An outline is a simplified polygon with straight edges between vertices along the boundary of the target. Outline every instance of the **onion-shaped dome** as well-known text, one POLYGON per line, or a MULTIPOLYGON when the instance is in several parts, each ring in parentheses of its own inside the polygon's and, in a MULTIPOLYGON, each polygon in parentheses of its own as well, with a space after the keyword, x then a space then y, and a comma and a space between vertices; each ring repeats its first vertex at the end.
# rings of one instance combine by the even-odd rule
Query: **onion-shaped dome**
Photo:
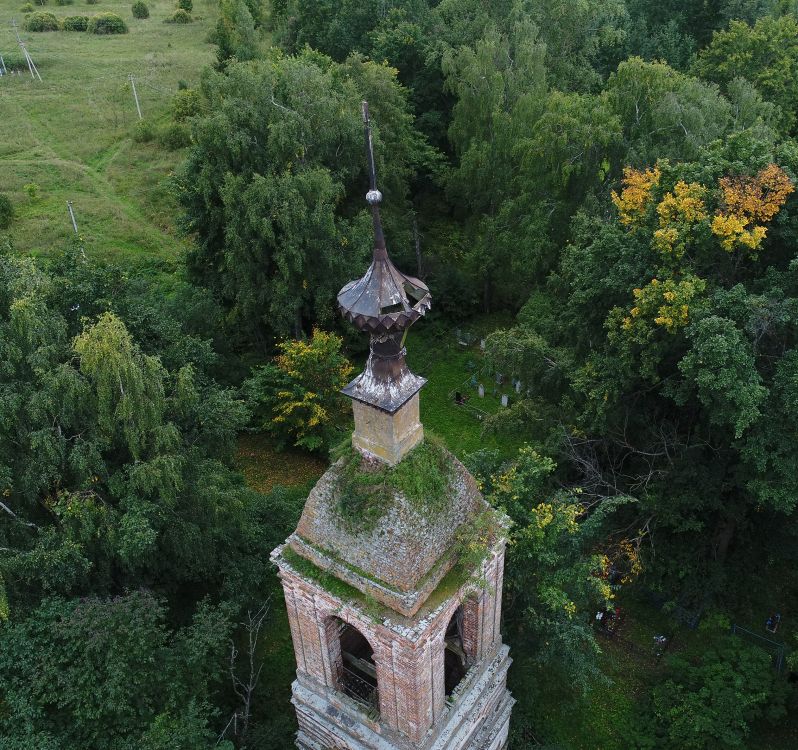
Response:
POLYGON ((378 335, 401 331, 408 327, 431 308, 431 295, 426 285, 418 279, 405 275, 395 267, 388 257, 378 258, 375 251, 375 258, 364 276, 347 284, 338 295, 339 308, 346 319, 355 325, 359 330, 378 335))
POLYGON ((361 330, 377 336, 403 331, 429 310, 431 306, 431 296, 428 288, 422 281, 404 274, 394 266, 388 255, 379 212, 382 195, 377 188, 367 102, 363 102, 363 113, 371 183, 366 198, 371 208, 374 226, 375 242, 372 263, 364 276, 345 285, 338 294, 338 305, 343 316, 361 330))

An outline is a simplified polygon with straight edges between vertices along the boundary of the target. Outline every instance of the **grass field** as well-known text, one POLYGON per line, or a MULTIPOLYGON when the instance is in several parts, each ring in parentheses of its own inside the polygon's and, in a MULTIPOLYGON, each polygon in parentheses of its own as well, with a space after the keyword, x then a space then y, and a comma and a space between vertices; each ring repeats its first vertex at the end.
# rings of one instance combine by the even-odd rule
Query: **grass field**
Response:
MULTIPOLYGON (((79 32, 20 33, 44 81, 33 81, 28 73, 0 77, 0 190, 11 196, 17 216, 10 233, 16 248, 23 253, 46 254, 62 246, 73 234, 65 202, 71 199, 87 254, 127 262, 176 259, 184 246, 175 229, 176 208, 168 190, 168 177, 181 157, 180 151, 170 151, 154 143, 134 143, 132 136, 138 117, 127 75, 134 74, 144 119, 157 123, 166 120, 179 80, 195 86, 204 67, 213 60, 215 48, 205 40, 217 13, 217 0, 194 0, 194 23, 181 25, 163 23, 175 8, 173 0, 148 0, 150 19, 133 19, 130 2, 103 0, 94 6, 78 0, 73 5, 59 6, 50 0, 45 9, 59 17, 94 14, 106 11, 118 13, 128 24, 129 34, 102 36, 79 32), (24 186, 34 184, 37 196, 31 198, 24 186)), ((25 17, 19 10, 24 0, 0 0, 0 52, 7 62, 21 58, 11 24, 13 18, 21 27, 25 17)))

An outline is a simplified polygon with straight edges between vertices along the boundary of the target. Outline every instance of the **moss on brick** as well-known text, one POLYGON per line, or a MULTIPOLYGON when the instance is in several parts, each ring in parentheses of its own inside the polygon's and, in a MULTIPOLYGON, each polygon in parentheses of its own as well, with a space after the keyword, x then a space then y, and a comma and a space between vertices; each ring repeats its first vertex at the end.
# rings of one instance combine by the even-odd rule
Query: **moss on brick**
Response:
POLYGON ((396 466, 390 467, 375 459, 366 459, 348 443, 338 448, 333 458, 344 458, 336 491, 337 499, 336 508, 340 518, 350 530, 365 531, 372 530, 391 502, 395 493, 402 493, 420 513, 439 513, 444 507, 453 473, 446 449, 438 439, 428 434, 423 442, 416 447, 396 466))

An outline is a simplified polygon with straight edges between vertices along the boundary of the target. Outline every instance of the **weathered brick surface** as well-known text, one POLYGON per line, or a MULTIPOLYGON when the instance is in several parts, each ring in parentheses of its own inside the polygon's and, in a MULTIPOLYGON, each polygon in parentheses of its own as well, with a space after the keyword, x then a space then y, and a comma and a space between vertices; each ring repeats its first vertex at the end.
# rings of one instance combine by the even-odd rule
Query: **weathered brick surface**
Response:
POLYGON ((479 586, 469 583, 431 611, 423 611, 411 618, 397 616, 377 622, 358 606, 345 602, 295 570, 277 553, 275 558, 280 566, 300 681, 305 686, 302 691, 295 690, 294 700, 300 723, 299 747, 311 750, 365 750, 371 748, 457 750, 464 748, 494 750, 506 729, 498 725, 513 702, 504 686, 508 662, 498 629, 503 567, 504 542, 500 542, 484 563, 479 586), (358 629, 372 647, 379 689, 379 716, 375 723, 369 720, 360 707, 337 690, 341 656, 336 617, 358 629), (444 692, 444 635, 451 616, 463 604, 463 644, 470 670, 455 692, 454 701, 447 703, 444 692), (317 710, 322 704, 334 707, 333 712, 317 710), (315 695, 312 701, 301 696, 315 695))
MULTIPOLYGON (((340 520, 337 510, 337 488, 341 463, 334 464, 321 478, 309 495, 295 535, 318 549, 328 553, 398 592, 411 592, 426 584, 427 594, 447 572, 448 566, 439 565, 446 557, 458 529, 487 507, 472 476, 458 460, 449 454, 454 476, 449 487, 450 500, 440 512, 433 514, 426 512, 399 492, 392 493, 382 516, 372 529, 354 532, 340 520), (424 580, 432 575, 433 581, 424 580)), ((319 564, 312 551, 300 544, 293 544, 295 551, 319 564)), ((357 582, 349 580, 351 584, 359 587, 357 582)))
MULTIPOLYGON (((389 595, 385 604, 393 608, 376 620, 358 603, 343 600, 295 568, 279 546, 272 556, 280 571, 297 662, 297 676, 292 697, 299 723, 297 746, 302 750, 501 750, 507 743, 510 712, 514 701, 506 688, 506 674, 511 662, 500 635, 505 540, 500 538, 473 578, 443 601, 434 597, 435 605, 423 605, 432 586, 410 607, 399 606, 389 595), (340 640, 340 622, 356 627, 372 648, 378 686, 379 714, 374 715, 340 691, 343 664, 340 640), (466 656, 467 673, 448 700, 445 694, 445 631, 456 610, 462 606, 462 646, 466 656)), ((400 495, 373 532, 355 535, 335 524, 334 491, 337 474, 335 465, 328 471, 310 495, 297 531, 290 539, 292 549, 317 563, 314 550, 322 550, 395 588, 398 594, 413 592, 448 551, 457 528, 486 507, 474 481, 462 465, 453 458, 455 472, 450 507, 437 518, 424 517, 400 495)), ((358 588, 373 595, 376 582, 363 576, 358 588)))

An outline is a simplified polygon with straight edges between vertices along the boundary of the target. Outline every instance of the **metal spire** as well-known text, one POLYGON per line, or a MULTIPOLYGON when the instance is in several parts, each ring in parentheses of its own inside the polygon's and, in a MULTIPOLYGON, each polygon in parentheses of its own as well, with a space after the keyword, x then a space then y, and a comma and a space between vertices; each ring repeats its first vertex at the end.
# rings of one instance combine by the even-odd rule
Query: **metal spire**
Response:
POLYGON ((362 108, 368 164, 370 188, 366 195, 366 200, 371 208, 373 221, 375 240, 373 255, 374 260, 387 260, 387 249, 379 211, 379 206, 382 200, 382 194, 377 187, 376 172, 368 105, 368 101, 362 101, 362 108))

